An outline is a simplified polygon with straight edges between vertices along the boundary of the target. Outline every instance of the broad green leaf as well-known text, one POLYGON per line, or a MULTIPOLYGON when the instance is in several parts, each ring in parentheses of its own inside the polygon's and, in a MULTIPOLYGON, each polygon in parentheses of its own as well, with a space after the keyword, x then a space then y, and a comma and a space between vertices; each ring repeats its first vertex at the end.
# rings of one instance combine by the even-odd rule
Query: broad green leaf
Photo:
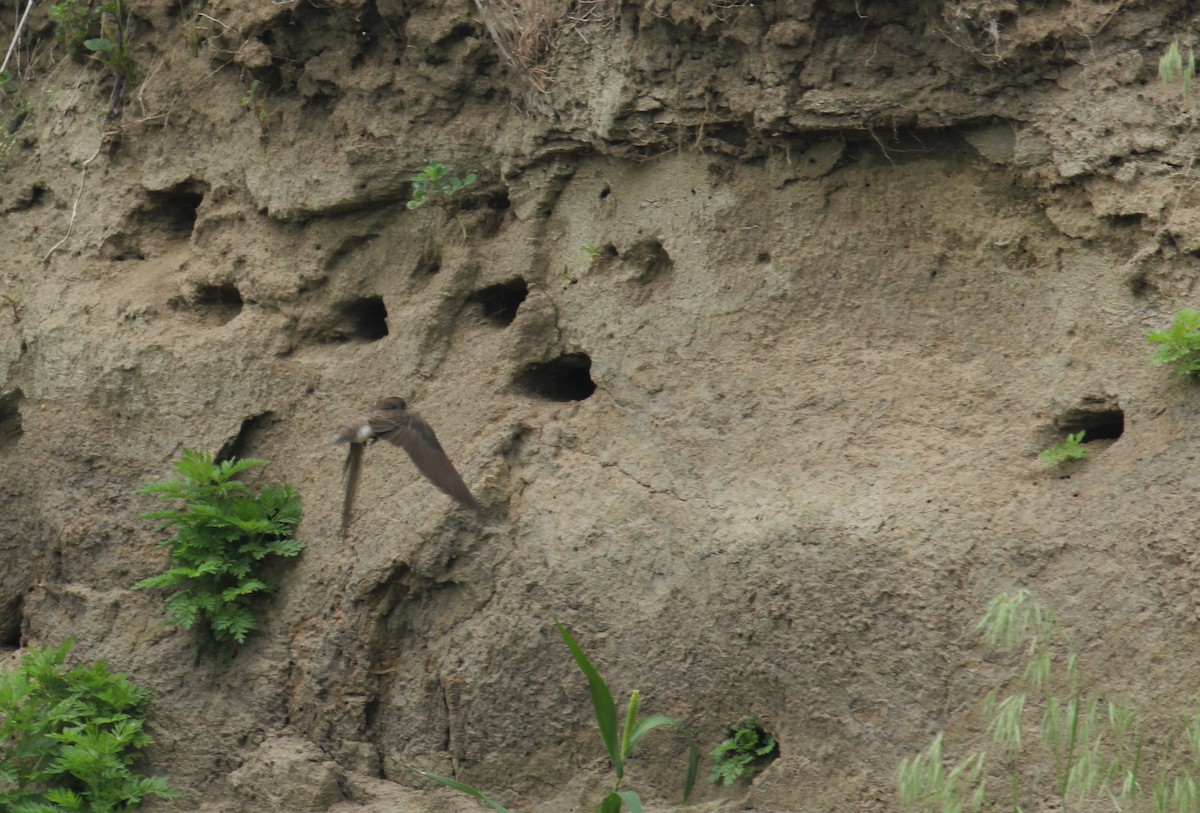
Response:
POLYGON ((633 791, 618 791, 617 794, 625 803, 631 813, 643 813, 643 809, 641 803, 639 795, 633 791))
POLYGON ((611 759, 618 781, 623 775, 623 762, 618 737, 616 708, 610 691, 600 675, 564 626, 555 619, 555 624, 571 653, 577 665, 587 679, 594 711, 603 741, 611 759))

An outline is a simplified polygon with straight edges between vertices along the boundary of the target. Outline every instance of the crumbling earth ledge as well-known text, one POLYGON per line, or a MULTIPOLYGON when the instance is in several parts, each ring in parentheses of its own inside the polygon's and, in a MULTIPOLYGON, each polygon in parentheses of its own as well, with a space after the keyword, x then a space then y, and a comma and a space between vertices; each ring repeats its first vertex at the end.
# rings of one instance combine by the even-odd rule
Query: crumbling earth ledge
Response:
MULTIPOLYGON (((138 74, 118 118, 106 118, 113 78, 99 62, 66 55, 39 5, 17 49, 21 103, 0 175, 0 645, 10 652, 75 636, 75 658, 101 658, 151 690, 152 768, 183 794, 146 809, 227 811, 464 809, 471 802, 425 786, 403 767, 412 763, 480 786, 515 811, 590 809, 609 781, 585 688, 550 620, 567 623, 620 696, 640 688, 644 711, 680 718, 708 751, 750 713, 779 738, 780 757, 748 786, 697 788, 702 809, 895 810, 895 767, 943 728, 968 747, 985 741, 977 700, 1007 667, 986 658, 970 629, 993 594, 1023 584, 1057 609, 1100 689, 1172 715, 1191 704, 1197 661, 1192 386, 1149 366, 1144 334, 1193 301, 1199 243, 1192 99, 1157 80, 1158 56, 1194 28, 1187 3, 1067 2, 576 2, 532 61, 513 58, 511 14, 537 3, 285 2, 126 2, 128 41, 138 74), (139 485, 164 477, 183 446, 267 458, 261 478, 295 484, 304 500, 304 556, 279 568, 260 631, 231 663, 192 663, 188 636, 160 626, 161 597, 128 589, 163 565, 139 485), (348 413, 395 394, 427 416, 485 512, 474 519, 427 485, 393 449, 371 457, 351 538, 339 539, 341 455, 328 441, 348 413), (1083 414, 1113 423, 1122 427, 1065 477, 1035 459, 1083 414), (446 205, 407 209, 411 177, 432 158, 480 180, 446 205)), ((672 738, 646 739, 628 778, 656 808, 677 804, 682 750, 672 738)), ((0 41, 7 43, 21 3, 0 0, 0 41)))

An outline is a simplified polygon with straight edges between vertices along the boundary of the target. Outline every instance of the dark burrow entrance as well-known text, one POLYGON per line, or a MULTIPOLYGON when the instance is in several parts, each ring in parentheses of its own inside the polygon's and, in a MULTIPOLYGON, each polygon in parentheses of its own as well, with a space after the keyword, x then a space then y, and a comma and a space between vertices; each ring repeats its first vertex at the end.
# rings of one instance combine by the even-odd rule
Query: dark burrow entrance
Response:
POLYGON ((365 296, 352 301, 342 307, 342 323, 347 329, 348 338, 369 342, 380 340, 388 335, 387 317, 389 313, 381 296, 365 296))
POLYGON ((515 320, 519 308, 528 295, 528 285, 524 279, 518 278, 507 282, 486 287, 470 295, 467 301, 479 304, 484 317, 497 325, 508 326, 515 320))
POLYGON ((585 400, 595 392, 596 385, 590 376, 591 359, 586 353, 573 353, 562 355, 548 362, 527 365, 518 374, 514 383, 520 391, 547 400, 564 402, 585 400))
POLYGON ((1055 428, 1068 435, 1084 431, 1083 443, 1104 440, 1117 440, 1124 432, 1124 411, 1118 407, 1105 401, 1100 403, 1085 403, 1080 406, 1066 411, 1055 419, 1055 428))

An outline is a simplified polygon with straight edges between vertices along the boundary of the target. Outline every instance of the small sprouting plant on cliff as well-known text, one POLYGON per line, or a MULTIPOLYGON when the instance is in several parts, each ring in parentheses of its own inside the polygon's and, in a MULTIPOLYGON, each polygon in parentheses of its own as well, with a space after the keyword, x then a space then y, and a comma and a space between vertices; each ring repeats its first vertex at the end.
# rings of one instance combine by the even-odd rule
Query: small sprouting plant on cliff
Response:
POLYGON ((139 776, 131 767, 141 749, 152 741, 143 729, 148 691, 130 684, 123 674, 111 674, 103 660, 69 670, 62 666, 72 642, 68 640, 54 650, 31 648, 14 670, 0 672, 0 809, 20 813, 59 813, 63 811, 128 811, 136 808, 144 797, 175 798, 164 778, 139 776))
POLYGON ((582 248, 587 257, 589 262, 601 261, 613 259, 619 256, 615 247, 610 243, 600 247, 594 245, 589 243, 582 246, 582 248))
POLYGON ((269 138, 268 124, 269 112, 266 99, 267 95, 266 87, 258 79, 254 79, 239 101, 241 105, 254 113, 260 129, 259 136, 260 140, 265 141, 269 138))
POLYGON ((476 182, 477 177, 474 173, 470 173, 462 179, 448 175, 449 168, 443 165, 436 159, 431 159, 423 170, 413 177, 411 198, 407 203, 407 208, 416 209, 429 202, 450 197, 476 182))
MULTIPOLYGON (((640 796, 634 791, 621 789, 624 772, 629 758, 644 736, 656 728, 666 725, 674 726, 689 742, 689 753, 682 802, 687 802, 694 785, 700 755, 695 742, 678 721, 662 715, 652 716, 637 720, 641 693, 637 690, 631 691, 623 725, 619 730, 615 701, 607 685, 581 648, 563 625, 555 620, 555 625, 588 683, 594 713, 602 739, 615 773, 615 782, 612 790, 602 798, 597 808, 598 813, 618 813, 625 806, 632 813, 642 813, 640 796)), ((411 768, 415 772, 431 780, 465 793, 499 813, 509 813, 506 809, 479 790, 446 777, 411 768)))
POLYGON ((166 601, 168 622, 189 630, 199 624, 200 642, 198 651, 213 651, 226 658, 258 626, 250 603, 256 594, 275 589, 260 576, 265 559, 270 556, 295 557, 305 546, 291 535, 301 516, 301 502, 292 485, 265 484, 256 496, 234 476, 250 468, 266 464, 258 459, 234 459, 215 464, 211 456, 192 450, 184 450, 183 457, 172 464, 183 477, 147 485, 140 491, 170 500, 183 500, 183 508, 146 513, 142 518, 162 521, 159 530, 171 530, 174 534, 158 544, 170 550, 170 570, 137 583, 133 589, 168 588, 175 590, 166 601))
POLYGON ((615 774, 613 790, 602 799, 598 808, 601 813, 618 813, 624 804, 633 813, 641 813, 640 796, 633 790, 621 790, 621 785, 628 759, 642 738, 653 729, 666 725, 674 726, 689 742, 689 752, 683 794, 683 804, 687 802, 694 785, 699 759, 698 746, 679 722, 669 717, 658 715, 637 720, 641 695, 637 689, 631 691, 627 704, 624 724, 618 733, 616 706, 609 688, 577 643, 562 624, 555 620, 555 625, 569 649, 576 664, 587 680, 595 717, 615 774))
POLYGON ((1140 714, 1129 705, 1104 700, 1085 692, 1076 650, 1057 626, 1053 613, 1041 607, 1025 589, 995 597, 977 627, 987 645, 1009 652, 1022 652, 1027 660, 1023 669, 987 695, 982 706, 994 751, 974 751, 955 763, 943 760, 944 735, 938 734, 924 752, 901 762, 897 785, 902 806, 928 813, 960 813, 987 809, 1027 810, 1055 796, 1058 810, 1095 810, 1110 806, 1114 811, 1200 812, 1200 709, 1184 718, 1180 738, 1156 731, 1146 738, 1140 714), (997 799, 987 781, 988 777, 1006 776, 997 799))
POLYGON ((110 97, 109 107, 104 110, 105 119, 120 112, 125 87, 136 82, 136 69, 125 37, 121 0, 112 0, 95 6, 92 0, 61 0, 49 8, 49 16, 55 24, 55 38, 64 43, 69 54, 74 55, 82 48, 90 53, 90 58, 110 69, 114 76, 114 84, 110 97))
POLYGON ((1083 446, 1084 430, 1068 434, 1065 440, 1051 446, 1043 451, 1038 455, 1042 462, 1048 465, 1052 465, 1071 460, 1081 459, 1087 456, 1087 449, 1083 446))
POLYGON ((1193 376, 1200 374, 1200 312, 1190 309, 1183 309, 1174 314, 1172 323, 1169 329, 1151 331, 1146 335, 1149 342, 1160 345, 1151 359, 1152 364, 1170 365, 1178 375, 1193 376))
POLYGON ((456 213, 445 204, 448 199, 476 181, 476 173, 470 173, 462 179, 448 175, 450 169, 443 165, 436 159, 431 159, 423 170, 413 177, 411 197, 406 206, 411 210, 419 208, 430 202, 435 202, 448 216, 453 218, 458 225, 465 242, 467 235, 466 227, 456 213))
POLYGON ((87 0, 62 0, 48 7, 48 14, 54 25, 54 37, 56 41, 63 43, 69 55, 77 53, 89 36, 91 31, 100 21, 101 9, 92 7, 92 3, 87 0))
POLYGON ((86 0, 62 0, 49 8, 48 13, 55 26, 55 39, 63 43, 69 54, 74 55, 82 48, 90 52, 93 58, 105 65, 128 83, 134 80, 134 71, 132 59, 124 40, 121 18, 122 9, 120 0, 94 5, 86 0), (98 36, 91 35, 98 29, 98 36))
POLYGON ((1195 74, 1196 62, 1194 51, 1189 49, 1187 61, 1183 60, 1178 40, 1174 40, 1159 62, 1159 76, 1165 87, 1177 81, 1182 83, 1182 93, 1185 97, 1189 92, 1191 82, 1195 74))
POLYGON ((743 721, 736 730, 730 730, 730 736, 710 753, 716 763, 710 776, 711 781, 728 786, 744 775, 753 774, 756 766, 760 766, 778 751, 776 739, 757 725, 754 718, 750 717, 743 721))

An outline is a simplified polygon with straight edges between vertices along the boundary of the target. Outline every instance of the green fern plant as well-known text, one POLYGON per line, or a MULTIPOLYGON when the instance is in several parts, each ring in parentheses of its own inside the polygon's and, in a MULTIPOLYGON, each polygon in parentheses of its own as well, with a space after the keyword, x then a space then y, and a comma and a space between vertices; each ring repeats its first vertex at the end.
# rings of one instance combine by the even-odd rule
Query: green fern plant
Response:
POLYGON ((103 812, 133 810, 147 795, 168 799, 176 797, 163 778, 140 776, 131 767, 143 747, 152 742, 143 729, 148 691, 130 684, 124 675, 111 674, 103 661, 78 666, 69 671, 62 665, 72 644, 69 639, 55 649, 30 649, 15 669, 0 673, 0 810, 22 813, 103 812))
POLYGON ((751 717, 743 721, 737 729, 731 731, 731 735, 710 753, 716 763, 710 775, 710 781, 728 786, 744 775, 753 774, 756 764, 761 764, 777 751, 777 743, 774 737, 757 726, 755 719, 751 717))
POLYGON ((1042 462, 1048 465, 1052 465, 1067 461, 1085 458, 1087 454, 1087 450, 1083 445, 1085 429, 1078 432, 1068 434, 1065 440, 1051 446, 1043 451, 1038 455, 1042 462))
POLYGON ((140 493, 154 494, 169 500, 183 500, 183 508, 146 513, 142 518, 162 521, 158 530, 174 532, 158 546, 170 549, 170 570, 134 584, 134 589, 167 588, 175 591, 165 600, 168 622, 189 630, 199 625, 200 647, 228 657, 258 626, 250 603, 256 595, 275 589, 260 576, 265 561, 269 556, 295 557, 305 546, 291 535, 301 516, 301 502, 292 485, 265 485, 256 496, 244 483, 232 478, 250 468, 266 464, 258 459, 234 459, 215 464, 211 456, 192 450, 185 450, 182 458, 172 463, 182 477, 145 486, 140 493))
POLYGON ((1168 329, 1150 331, 1147 335, 1147 339, 1150 343, 1159 345, 1152 358, 1151 363, 1171 366, 1176 374, 1184 376, 1195 376, 1200 374, 1200 312, 1190 309, 1183 309, 1174 314, 1172 324, 1168 329))

